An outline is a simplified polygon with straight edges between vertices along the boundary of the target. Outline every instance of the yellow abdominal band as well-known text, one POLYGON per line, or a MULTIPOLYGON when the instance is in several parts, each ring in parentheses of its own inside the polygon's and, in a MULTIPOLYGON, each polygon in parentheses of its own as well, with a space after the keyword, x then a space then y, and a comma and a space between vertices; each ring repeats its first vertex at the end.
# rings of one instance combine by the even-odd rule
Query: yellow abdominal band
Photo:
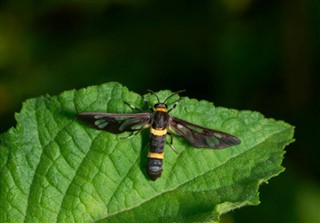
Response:
POLYGON ((167 110, 168 109, 159 107, 155 109, 156 111, 167 112, 167 110))
POLYGON ((152 158, 163 159, 164 157, 164 153, 162 152, 163 153, 158 153, 150 152, 149 150, 148 154, 148 158, 152 158))
POLYGON ((167 134, 167 129, 158 129, 150 128, 150 133, 151 133, 156 136, 162 136, 167 134))

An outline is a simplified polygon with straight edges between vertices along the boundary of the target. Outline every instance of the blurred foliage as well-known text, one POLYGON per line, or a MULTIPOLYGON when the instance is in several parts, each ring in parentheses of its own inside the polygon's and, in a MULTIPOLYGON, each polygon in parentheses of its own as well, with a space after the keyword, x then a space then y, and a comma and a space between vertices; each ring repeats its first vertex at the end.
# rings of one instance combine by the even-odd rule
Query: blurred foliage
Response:
POLYGON ((286 162, 288 171, 280 177, 270 182, 273 190, 266 187, 261 193, 262 204, 257 207, 246 207, 226 217, 226 222, 246 222, 251 219, 263 219, 267 222, 311 222, 315 219, 320 219, 320 212, 301 204, 319 204, 320 169, 317 162, 320 154, 316 141, 312 139, 318 132, 320 107, 319 92, 316 88, 319 81, 320 59, 320 2, 316 0, 298 1, 227 0, 213 1, 176 1, 167 3, 152 1, 110 1, 85 3, 74 1, 31 2, 14 0, 0 2, 0 133, 15 125, 14 112, 19 111, 23 100, 45 94, 57 94, 68 89, 78 88, 110 81, 116 81, 141 94, 147 89, 166 89, 175 90, 186 89, 189 97, 214 101, 216 105, 241 109, 258 110, 267 116, 282 119, 296 126, 296 143, 289 147, 286 162))

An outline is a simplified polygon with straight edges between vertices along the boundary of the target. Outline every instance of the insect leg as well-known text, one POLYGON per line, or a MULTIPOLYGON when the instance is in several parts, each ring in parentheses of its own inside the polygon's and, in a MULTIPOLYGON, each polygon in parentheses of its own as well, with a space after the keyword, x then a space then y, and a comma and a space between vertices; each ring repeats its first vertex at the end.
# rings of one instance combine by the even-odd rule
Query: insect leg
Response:
POLYGON ((140 133, 145 129, 151 127, 149 126, 151 125, 147 124, 145 125, 140 129, 134 132, 128 136, 126 137, 121 137, 121 139, 125 139, 123 140, 129 139, 134 137, 140 133))
POLYGON ((175 109, 178 104, 183 98, 181 96, 172 106, 168 111, 168 113, 174 109, 174 107, 175 109))
POLYGON ((147 105, 150 111, 153 112, 154 111, 153 107, 152 107, 147 99, 143 96, 142 97, 144 101, 147 105))
POLYGON ((145 112, 145 111, 137 107, 136 107, 133 105, 125 101, 123 102, 131 108, 140 112, 145 112))
POLYGON ((172 150, 177 154, 178 154, 178 151, 174 148, 173 143, 173 138, 172 134, 168 132, 167 134, 170 136, 170 141, 169 145, 172 150))

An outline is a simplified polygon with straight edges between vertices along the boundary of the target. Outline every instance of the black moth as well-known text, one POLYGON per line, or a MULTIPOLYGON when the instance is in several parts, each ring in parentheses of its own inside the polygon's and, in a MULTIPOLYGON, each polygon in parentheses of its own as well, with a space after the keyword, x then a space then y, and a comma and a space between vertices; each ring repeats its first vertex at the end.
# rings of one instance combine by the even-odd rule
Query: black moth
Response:
POLYGON ((148 103, 151 112, 146 112, 127 103, 131 108, 140 111, 140 113, 128 114, 103 113, 95 112, 85 112, 77 114, 77 118, 95 129, 102 130, 116 134, 127 132, 135 132, 134 134, 128 137, 128 138, 135 135, 148 127, 150 130, 150 136, 148 157, 147 172, 150 178, 154 180, 161 176, 162 170, 162 162, 164 155, 164 145, 167 134, 171 136, 170 146, 173 148, 171 134, 181 136, 189 142, 193 147, 202 148, 221 149, 230 146, 240 144, 240 140, 234 136, 223 132, 199 126, 169 115, 170 111, 174 109, 181 98, 175 102, 169 110, 166 103, 170 97, 183 91, 176 92, 167 97, 164 102, 160 102, 159 97, 152 91, 148 91, 158 99, 153 109, 148 103))

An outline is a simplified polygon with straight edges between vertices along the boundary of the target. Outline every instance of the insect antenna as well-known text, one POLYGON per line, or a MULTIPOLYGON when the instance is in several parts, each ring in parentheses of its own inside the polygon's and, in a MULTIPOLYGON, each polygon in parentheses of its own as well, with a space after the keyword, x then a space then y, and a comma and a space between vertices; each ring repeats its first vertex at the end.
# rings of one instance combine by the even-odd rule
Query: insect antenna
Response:
POLYGON ((150 90, 146 90, 149 92, 157 98, 158 103, 160 103, 160 102, 159 98, 155 92, 149 89, 150 90))
POLYGON ((174 92, 172 94, 167 97, 163 103, 166 103, 168 99, 175 95, 186 91, 187 90, 182 90, 174 92))

